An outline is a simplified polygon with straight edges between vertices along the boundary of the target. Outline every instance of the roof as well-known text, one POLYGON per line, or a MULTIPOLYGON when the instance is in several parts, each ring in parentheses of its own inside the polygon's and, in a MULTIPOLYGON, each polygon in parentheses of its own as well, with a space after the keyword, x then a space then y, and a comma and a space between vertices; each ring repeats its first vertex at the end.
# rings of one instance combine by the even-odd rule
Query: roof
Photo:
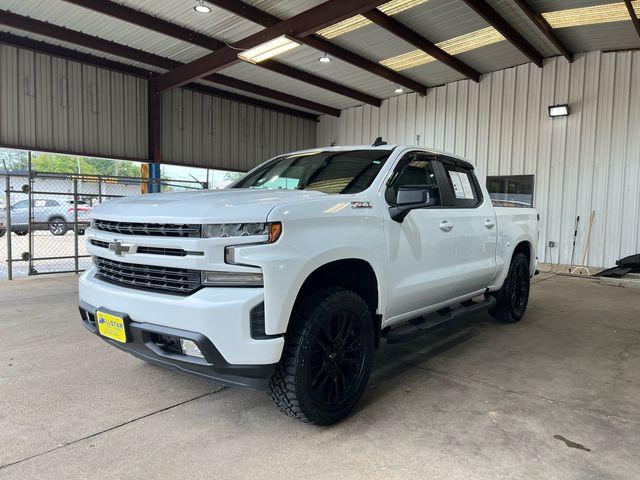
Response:
MULTIPOLYGON (((281 65, 270 68, 238 61, 215 72, 226 77, 225 84, 198 80, 202 84, 291 107, 304 112, 337 114, 338 110, 393 97, 400 82, 388 78, 403 78, 405 92, 420 86, 431 87, 458 80, 468 75, 427 53, 389 29, 399 25, 431 43, 473 72, 483 74, 543 58, 586 51, 640 48, 640 26, 635 27, 630 14, 622 1, 592 0, 394 0, 378 7, 388 25, 384 27, 359 15, 323 29, 313 42, 307 36, 304 44, 273 58, 281 65), (323 45, 335 52, 347 52, 355 58, 368 61, 370 68, 340 59, 353 57, 328 53, 331 63, 320 63, 318 59, 326 53, 317 47, 323 45), (278 91, 325 106, 327 110, 302 102, 292 103, 292 97, 278 98, 278 91), (498 17, 510 30, 508 35, 491 19, 498 17), (282 74, 282 66, 295 69, 295 74, 282 74), (552 27, 546 31, 537 24, 535 18, 552 27), (251 85, 265 87, 270 91, 250 89, 251 85), (375 72, 372 65, 390 67, 375 72), (313 76, 313 82, 303 80, 304 75, 313 76), (517 47, 513 37, 525 42, 517 47), (394 76, 381 75, 390 68, 394 76), (235 85, 234 79, 249 83, 235 85)), ((0 40, 10 44, 16 37, 35 40, 153 72, 165 73, 169 68, 159 66, 164 58, 169 65, 192 62, 210 53, 208 38, 220 45, 230 45, 264 30, 267 23, 291 18, 321 4, 324 0, 244 0, 247 8, 254 7, 251 21, 229 10, 243 4, 239 1, 206 1, 212 10, 211 14, 198 14, 193 10, 196 0, 46 0, 4 0, 0 15, 0 40), (125 55, 115 49, 96 48, 93 42, 77 41, 57 34, 53 36, 39 24, 27 24, 40 21, 112 42, 155 56, 155 64, 125 55), (161 22, 173 24, 197 34, 186 41, 132 21, 136 13, 161 22), (127 7, 129 16, 106 14, 90 6, 97 4, 127 7), (5 12, 11 12, 21 18, 10 18, 5 12)), ((640 16, 640 0, 633 0, 632 5, 640 16)))

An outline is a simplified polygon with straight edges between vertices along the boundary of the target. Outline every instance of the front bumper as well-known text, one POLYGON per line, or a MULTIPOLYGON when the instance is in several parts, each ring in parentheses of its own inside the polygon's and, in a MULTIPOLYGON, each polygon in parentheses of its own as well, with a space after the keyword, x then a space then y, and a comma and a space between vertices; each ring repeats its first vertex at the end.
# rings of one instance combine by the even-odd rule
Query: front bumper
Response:
POLYGON ((265 390, 276 364, 258 365, 234 365, 227 363, 211 341, 201 334, 172 328, 132 321, 126 316, 128 339, 127 343, 120 343, 100 335, 95 323, 96 313, 96 308, 86 303, 80 302, 80 314, 84 326, 109 344, 148 362, 197 377, 236 387, 260 390, 265 390), (160 335, 191 340, 196 343, 204 355, 204 359, 186 356, 174 351, 163 349, 158 343, 160 335))
POLYGON ((275 366, 280 359, 284 343, 283 336, 256 339, 251 336, 250 311, 263 301, 262 289, 250 288, 203 288, 188 296, 177 296, 150 292, 117 286, 94 278, 95 271, 92 267, 80 277, 80 305, 84 325, 91 331, 99 335, 95 326, 84 312, 95 315, 96 309, 119 312, 125 315, 130 341, 123 344, 101 337, 110 344, 152 363, 228 385, 257 389, 265 389, 275 366), (200 346, 207 360, 168 353, 157 347, 154 337, 161 334, 190 339, 200 346))

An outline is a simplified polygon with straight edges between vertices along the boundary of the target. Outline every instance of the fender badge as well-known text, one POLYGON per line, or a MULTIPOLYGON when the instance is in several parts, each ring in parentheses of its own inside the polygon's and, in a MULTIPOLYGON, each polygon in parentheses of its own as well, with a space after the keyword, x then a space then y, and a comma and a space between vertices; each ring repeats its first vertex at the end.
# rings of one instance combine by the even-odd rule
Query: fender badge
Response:
POLYGON ((352 201, 351 204, 351 208, 355 209, 366 208, 373 208, 373 203, 370 201, 352 201))

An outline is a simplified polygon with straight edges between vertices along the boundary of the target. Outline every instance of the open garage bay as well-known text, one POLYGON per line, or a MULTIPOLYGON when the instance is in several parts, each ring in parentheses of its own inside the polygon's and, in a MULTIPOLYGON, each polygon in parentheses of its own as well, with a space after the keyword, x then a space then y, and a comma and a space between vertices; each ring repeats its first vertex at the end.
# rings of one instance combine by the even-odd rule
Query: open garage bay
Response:
POLYGON ((0 477, 4 479, 45 478, 200 478, 214 474, 221 478, 456 478, 491 479, 542 478, 585 479, 636 478, 640 467, 640 297, 635 289, 603 286, 591 280, 544 274, 535 278, 527 317, 520 324, 500 325, 483 313, 401 346, 382 346, 377 353, 375 369, 363 401, 350 418, 330 428, 310 427, 280 415, 264 393, 225 388, 148 365, 103 343, 82 327, 77 312, 77 279, 73 276, 17 280, 0 290, 0 335, 4 342, 0 358, 0 477))

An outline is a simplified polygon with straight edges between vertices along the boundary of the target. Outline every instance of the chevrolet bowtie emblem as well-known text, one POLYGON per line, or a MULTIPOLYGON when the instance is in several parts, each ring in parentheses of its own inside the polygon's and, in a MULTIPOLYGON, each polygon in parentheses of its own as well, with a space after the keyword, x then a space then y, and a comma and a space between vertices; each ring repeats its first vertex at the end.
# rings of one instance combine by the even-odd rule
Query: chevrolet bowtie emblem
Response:
POLYGON ((137 246, 132 244, 123 244, 121 241, 117 240, 116 241, 109 243, 108 249, 112 252, 117 256, 122 256, 126 254, 135 253, 137 250, 137 246))

